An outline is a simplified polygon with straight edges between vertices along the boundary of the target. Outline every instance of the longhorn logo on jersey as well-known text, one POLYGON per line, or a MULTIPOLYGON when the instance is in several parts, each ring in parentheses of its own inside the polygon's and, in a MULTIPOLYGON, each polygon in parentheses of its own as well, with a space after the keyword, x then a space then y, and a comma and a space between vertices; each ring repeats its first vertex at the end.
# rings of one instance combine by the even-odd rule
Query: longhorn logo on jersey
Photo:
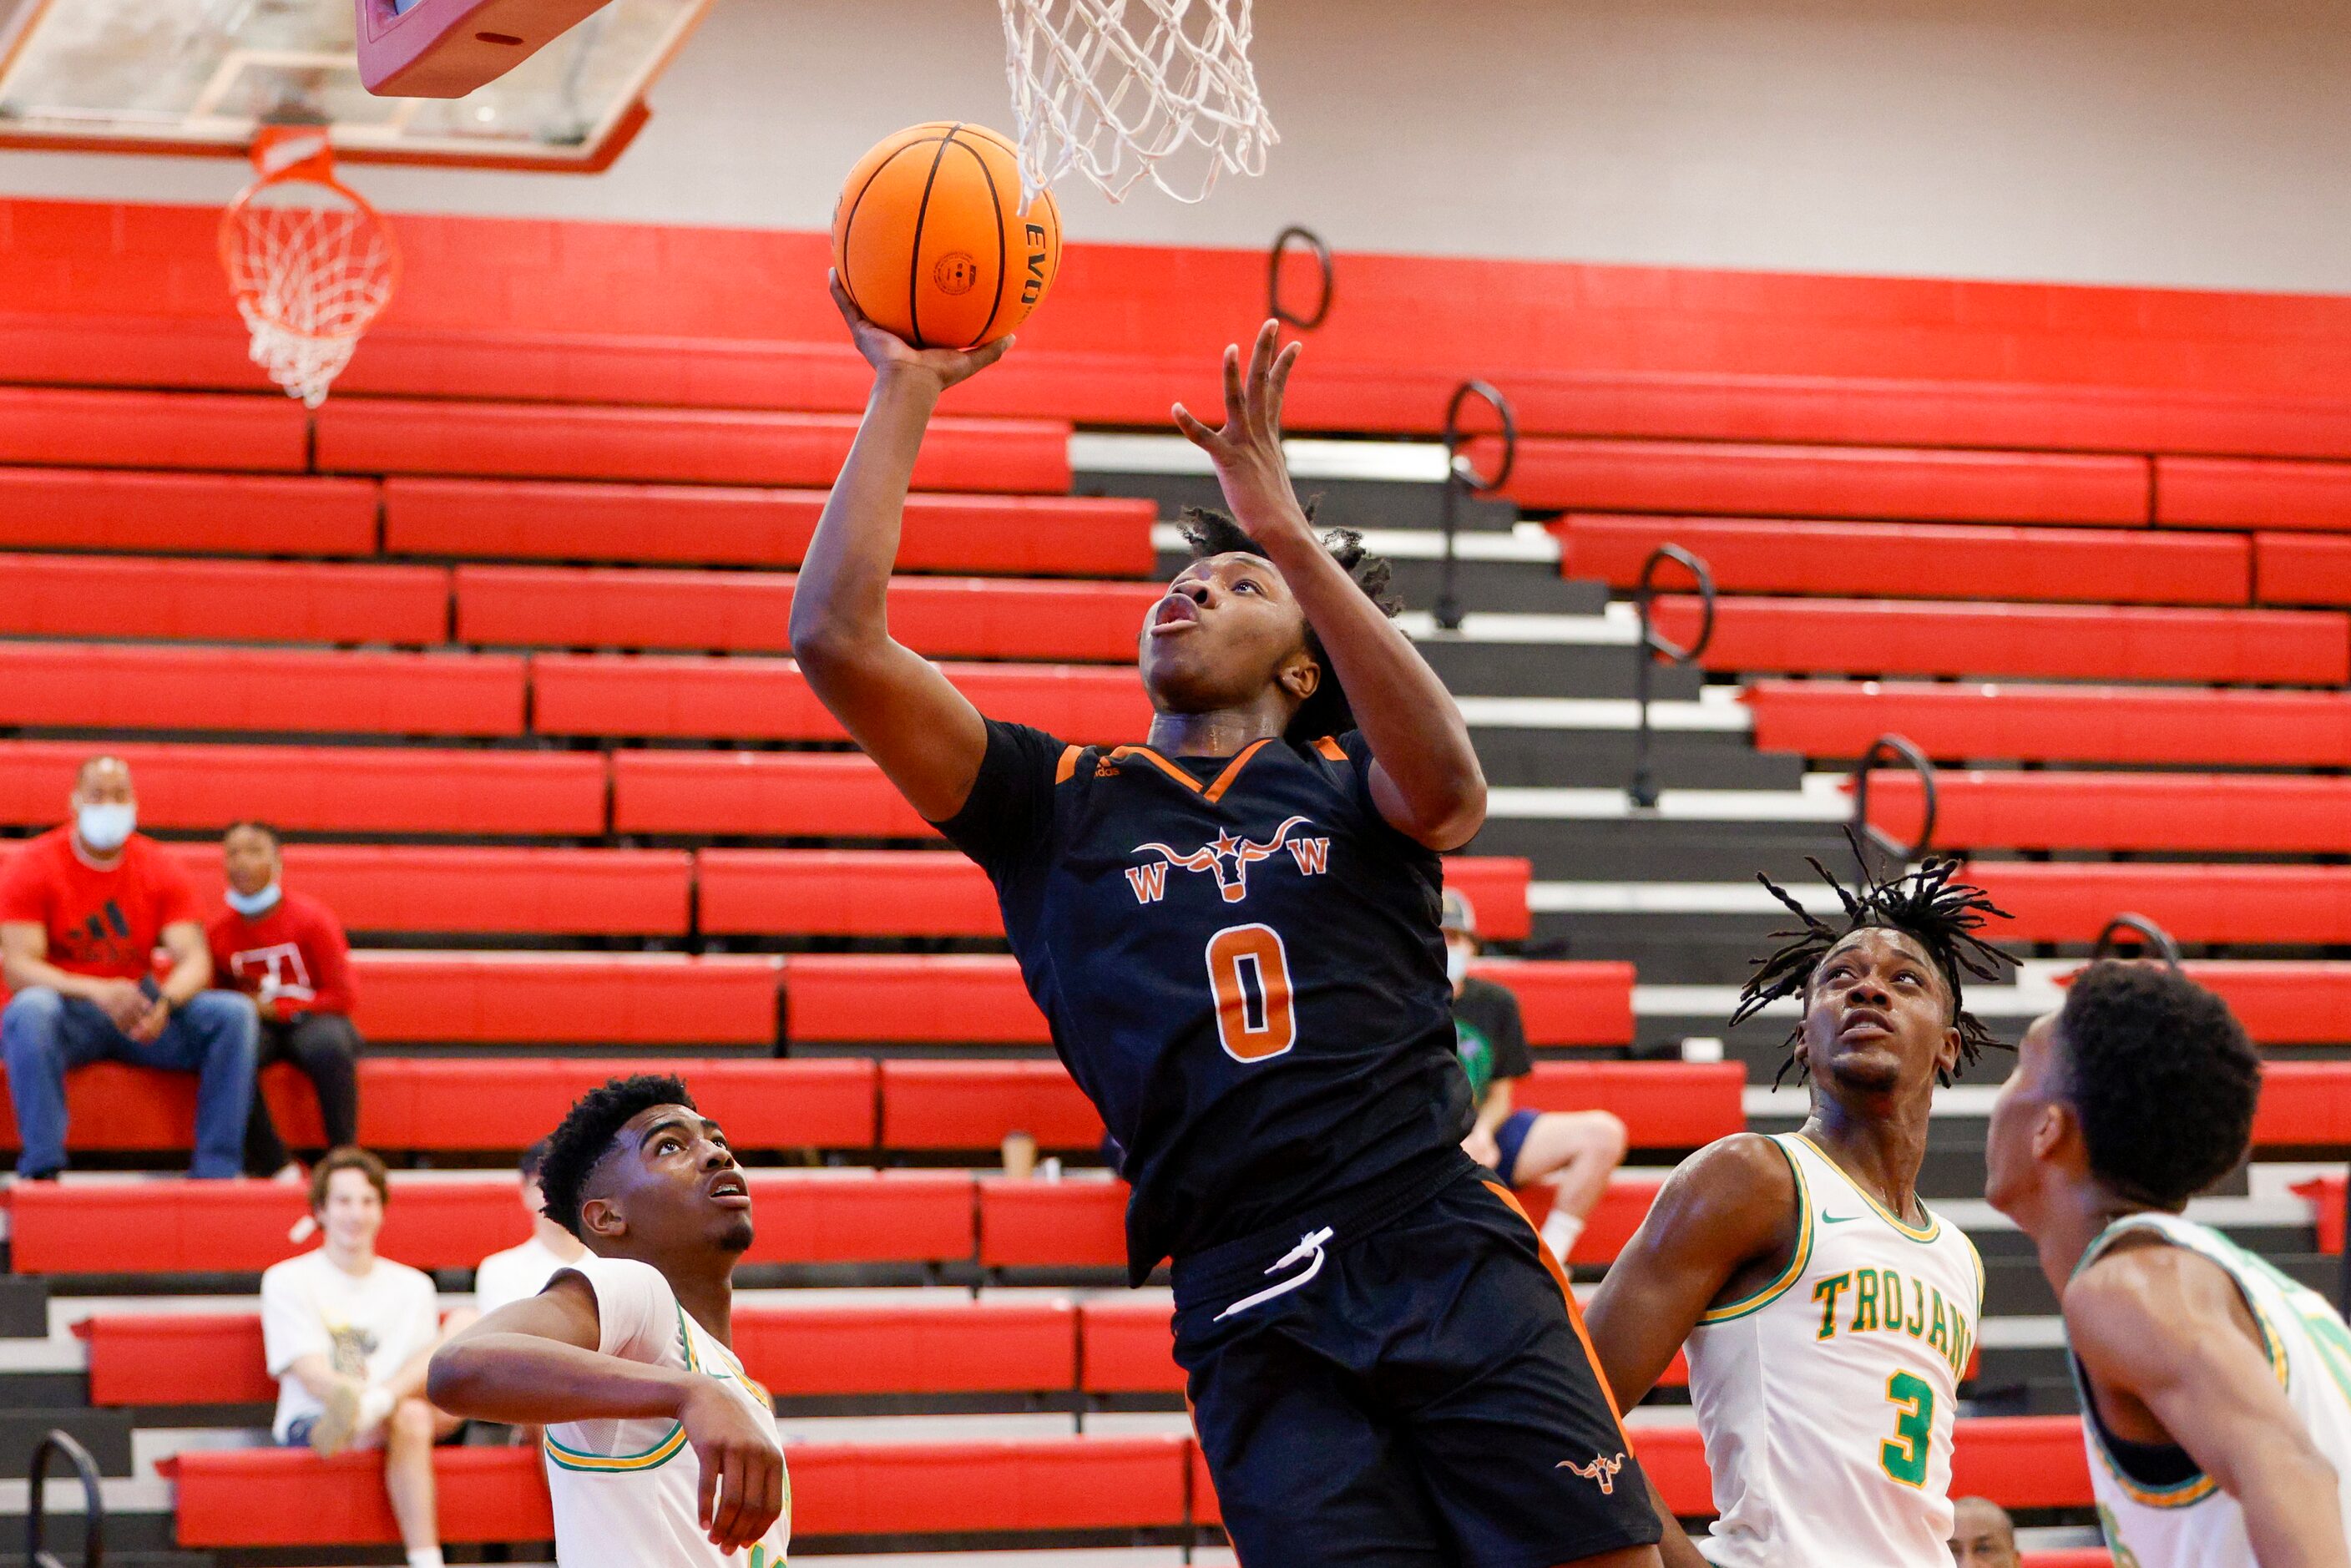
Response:
POLYGON ((1625 1454, 1621 1451, 1613 1458, 1596 1455, 1593 1462, 1587 1466, 1570 1460, 1560 1461, 1555 1468, 1567 1469, 1583 1479, 1595 1481, 1603 1496, 1613 1495, 1614 1479, 1625 1462, 1625 1454))
POLYGON ((1293 816, 1284 821, 1267 841, 1259 842, 1225 831, 1201 848, 1185 854, 1157 841, 1140 845, 1132 852, 1159 856, 1155 862, 1127 869, 1125 873, 1140 904, 1158 903, 1164 896, 1169 867, 1214 874, 1225 902, 1237 903, 1246 899, 1249 867, 1287 851, 1303 875, 1322 874, 1328 870, 1329 838, 1325 837, 1290 837, 1293 830, 1310 825, 1308 817, 1293 816))

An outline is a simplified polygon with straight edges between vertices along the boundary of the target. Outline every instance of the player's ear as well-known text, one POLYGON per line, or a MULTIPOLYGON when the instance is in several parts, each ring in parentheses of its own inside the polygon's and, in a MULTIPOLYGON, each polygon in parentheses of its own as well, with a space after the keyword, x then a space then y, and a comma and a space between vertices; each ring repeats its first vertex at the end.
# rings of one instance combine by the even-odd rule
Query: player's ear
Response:
POLYGON ((626 1222, 616 1204, 605 1197, 588 1197, 582 1200, 580 1211, 581 1229, 584 1233, 616 1240, 626 1234, 626 1222))
POLYGON ((1946 1085, 1956 1076, 1962 1056, 1962 1039, 1960 1030, 1954 1024, 1945 1027, 1937 1061, 1938 1070, 1946 1085))
POLYGON ((1286 661, 1277 675, 1277 682, 1297 703, 1303 705, 1319 689, 1323 674, 1322 668, 1310 653, 1301 648, 1286 661))
POLYGON ((2032 1129, 2032 1148, 2035 1161, 2048 1162, 2060 1159, 2067 1142, 2078 1142, 2079 1124, 2071 1108, 2062 1103, 2052 1101, 2042 1106, 2032 1129))

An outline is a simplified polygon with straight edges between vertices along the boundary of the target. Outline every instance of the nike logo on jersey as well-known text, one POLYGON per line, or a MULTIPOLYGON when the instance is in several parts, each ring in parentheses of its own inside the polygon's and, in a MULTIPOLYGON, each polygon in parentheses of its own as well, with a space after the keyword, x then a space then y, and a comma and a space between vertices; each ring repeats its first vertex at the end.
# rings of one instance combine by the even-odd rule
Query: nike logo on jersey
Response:
POLYGON ((1596 1455, 1593 1464, 1585 1465, 1571 1460, 1561 1460, 1554 1468, 1568 1469, 1581 1478, 1595 1481, 1603 1496, 1613 1495, 1614 1479, 1625 1462, 1625 1454, 1621 1451, 1613 1458, 1596 1455))
POLYGON ((1139 904, 1157 903, 1164 897, 1169 868, 1214 874, 1224 902, 1236 903, 1247 898, 1249 868, 1286 850, 1302 875, 1324 874, 1328 870, 1329 842, 1328 837, 1290 837, 1293 830, 1310 825, 1306 816, 1292 816, 1282 822, 1267 841, 1259 842, 1225 831, 1198 850, 1185 854, 1157 841, 1140 845, 1132 852, 1160 857, 1151 863, 1127 868, 1125 874, 1139 904))
POLYGON ((1822 1223, 1831 1225, 1848 1222, 1860 1218, 1858 1215, 1834 1216, 1823 1212, 1821 1217, 1822 1223))

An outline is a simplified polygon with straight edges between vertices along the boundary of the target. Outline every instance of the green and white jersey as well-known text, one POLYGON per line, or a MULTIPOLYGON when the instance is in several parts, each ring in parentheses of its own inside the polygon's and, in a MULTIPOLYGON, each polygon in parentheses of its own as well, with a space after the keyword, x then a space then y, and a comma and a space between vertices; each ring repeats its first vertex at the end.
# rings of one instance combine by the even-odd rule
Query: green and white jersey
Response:
MULTIPOLYGON (((2311 1439, 2335 1468, 2346 1520, 2351 1522, 2351 1331, 2325 1300, 2205 1226, 2171 1214, 2142 1213, 2115 1220, 2090 1246, 2074 1271, 2079 1274, 2122 1237, 2150 1232, 2210 1260, 2230 1274, 2255 1317, 2273 1373, 2311 1439)), ((2133 1477, 2109 1447, 2085 1386, 2081 1389, 2095 1495, 2116 1568, 2256 1568, 2239 1504, 2182 1454, 2176 1470, 2157 1482, 2133 1477)))
MULTIPOLYGON (((721 1554, 696 1524, 699 1465, 679 1422, 601 1419, 549 1426, 543 1440, 559 1568, 783 1568, 789 1541, 791 1514, 788 1477, 785 1510, 765 1539, 745 1551, 721 1554)), ((749 1407, 773 1437, 776 1432, 771 1403, 732 1353, 684 1311, 664 1276, 646 1263, 590 1254, 557 1270, 579 1274, 598 1299, 601 1354, 713 1376, 749 1407)))
POLYGON ((1948 1568, 1953 1512, 1949 1495, 1957 1389, 1973 1352, 1984 1287, 1981 1262, 1965 1234, 1927 1213, 1923 1229, 1896 1219, 1802 1134, 1773 1137, 1793 1173, 1801 1224, 1794 1254, 1782 1275, 1755 1294, 1708 1312, 1687 1342, 1692 1399, 1704 1440, 1718 1518, 1701 1550, 1720 1568, 1817 1568, 1847 1563, 1880 1568, 1948 1568))

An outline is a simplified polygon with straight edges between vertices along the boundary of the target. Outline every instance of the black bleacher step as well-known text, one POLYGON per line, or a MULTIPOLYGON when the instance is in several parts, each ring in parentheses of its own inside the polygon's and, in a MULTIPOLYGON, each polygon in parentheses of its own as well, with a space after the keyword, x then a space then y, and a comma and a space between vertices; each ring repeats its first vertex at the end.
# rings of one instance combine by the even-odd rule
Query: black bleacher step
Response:
MULTIPOLYGON (((1635 695, 1636 674, 1631 647, 1560 643, 1429 640, 1417 642, 1417 649, 1456 695, 1524 696, 1630 697, 1635 695)), ((1666 668, 1656 671, 1652 695, 1655 700, 1695 701, 1704 682, 1696 669, 1666 668)))
POLYGON ((0 1338, 44 1338, 49 1333, 48 1289, 43 1279, 0 1274, 0 1338))
POLYGON ((0 1476, 17 1477, 27 1473, 34 1450, 51 1429, 61 1429, 82 1443, 105 1476, 127 1477, 132 1473, 131 1433, 134 1420, 128 1410, 97 1409, 83 1406, 14 1406, 0 1410, 0 1476))
MULTIPOLYGON (((1635 737, 1629 730, 1548 728, 1473 724, 1472 737, 1489 784, 1494 787, 1626 787, 1631 778, 1635 737)), ((1653 734, 1650 758, 1654 778, 1663 789, 1792 789, 1798 788, 1805 768, 1800 758, 1757 753, 1743 731, 1663 731, 1653 734)))
MULTIPOLYGON (((217 1559, 210 1553, 173 1550, 118 1550, 110 1542, 104 1552, 104 1568, 214 1568, 217 1559)), ((44 1549, 68 1568, 77 1568, 83 1562, 79 1532, 70 1531, 71 1542, 59 1539, 53 1529, 44 1549)), ((20 1553, 0 1553, 0 1568, 26 1568, 29 1561, 20 1553)), ((21 1523, 16 1528, 21 1536, 21 1523)))
MULTIPOLYGON (((1782 925, 1769 915, 1724 915, 1577 913, 1537 913, 1532 919, 1531 948, 1547 956, 1632 962, 1645 983, 1740 986, 1751 972, 1750 961, 1782 945, 1770 935, 1782 925)), ((1666 1040, 1645 1019, 1637 1024, 1643 1044, 1666 1040)))
POLYGON ((1837 826, 1829 823, 1667 820, 1635 816, 1599 819, 1498 817, 1490 814, 1468 853, 1522 856, 1533 861, 1535 878, 1587 881, 1750 882, 1759 870, 1787 884, 1818 883, 1804 860, 1808 854, 1842 872, 1852 857, 1837 826))
MULTIPOLYGON (((1437 483, 1398 479, 1307 478, 1293 481, 1300 497, 1314 506, 1317 525, 1359 528, 1438 529, 1442 527, 1443 486, 1437 483)), ((1228 510, 1218 481, 1210 474, 1122 473, 1081 469, 1073 476, 1072 493, 1081 497, 1142 497, 1155 501, 1165 520, 1175 521, 1186 505, 1228 510)), ((1463 530, 1487 533, 1510 530, 1520 519, 1515 504, 1464 498, 1458 507, 1458 526, 1463 530)))
MULTIPOLYGON (((108 1568, 124 1568, 130 1564, 151 1563, 156 1568, 190 1568, 213 1562, 211 1555, 181 1551, 175 1538, 175 1518, 170 1511, 142 1512, 109 1511, 103 1523, 104 1561, 108 1568)), ((72 1511, 60 1511, 55 1502, 49 1505, 45 1549, 69 1564, 80 1563, 83 1530, 78 1487, 68 1471, 62 1476, 53 1468, 50 1483, 56 1496, 71 1499, 72 1511)), ((25 1540, 26 1518, 22 1513, 0 1512, 0 1538, 14 1545, 25 1540)), ((26 1562, 21 1553, 0 1556, 0 1568, 26 1562)), ((327 1560, 323 1555, 313 1555, 301 1560, 315 1563, 327 1560)))

